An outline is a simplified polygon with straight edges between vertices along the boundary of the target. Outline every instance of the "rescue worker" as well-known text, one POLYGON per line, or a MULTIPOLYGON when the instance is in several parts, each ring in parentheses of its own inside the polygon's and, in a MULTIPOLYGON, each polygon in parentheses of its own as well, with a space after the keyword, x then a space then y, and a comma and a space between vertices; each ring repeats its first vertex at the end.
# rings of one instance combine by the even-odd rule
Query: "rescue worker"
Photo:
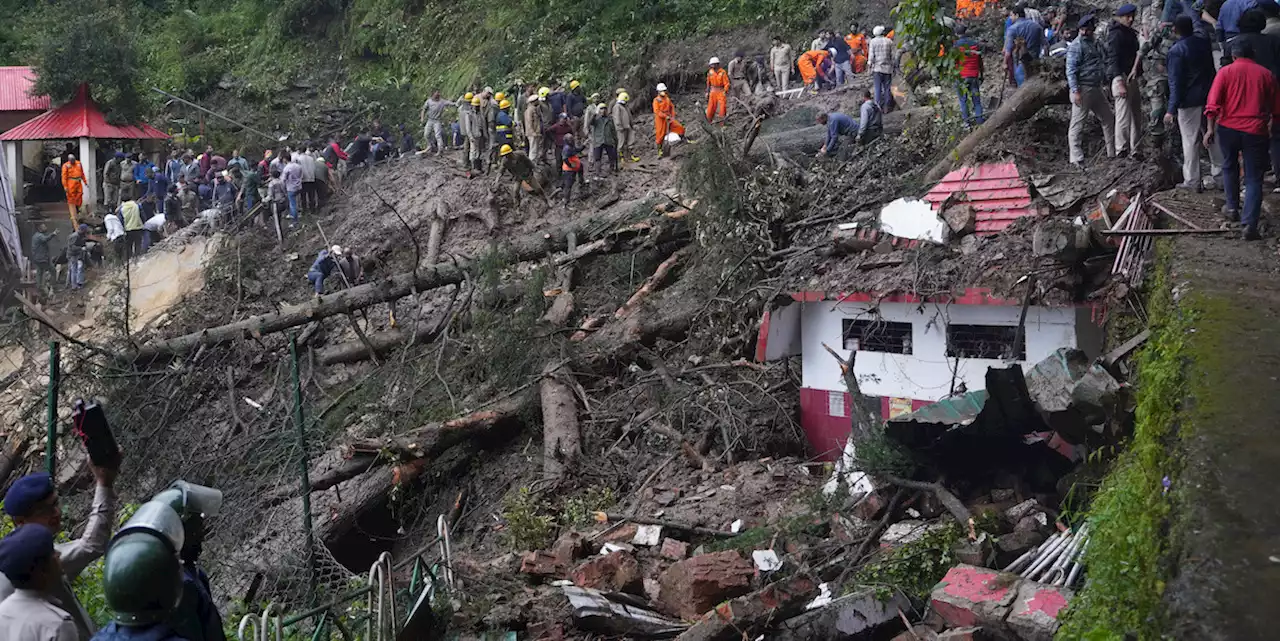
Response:
POLYGON ((572 133, 566 133, 563 138, 563 144, 559 155, 564 159, 561 166, 562 174, 562 189, 564 193, 564 208, 568 209, 570 203, 573 187, 576 181, 585 187, 586 182, 583 172, 583 164, 580 156, 582 149, 576 145, 572 133))
POLYGON ((323 294, 325 281, 332 273, 336 265, 336 261, 342 254, 342 246, 334 245, 328 249, 321 249, 307 272, 306 277, 312 284, 315 297, 319 298, 323 294))
MULTIPOLYGON (((494 142, 495 164, 497 160, 496 156, 503 145, 514 145, 513 130, 513 120, 509 112, 511 104, 504 96, 498 104, 498 110, 495 118, 494 137, 494 142)), ((496 95, 504 95, 500 93, 496 95)))
POLYGON ((218 515, 222 504, 222 492, 213 488, 178 481, 151 500, 169 505, 179 516, 182 522, 183 542, 179 555, 182 566, 182 597, 177 608, 167 621, 176 634, 190 641, 226 641, 222 619, 213 600, 208 576, 198 564, 206 532, 206 521, 218 515))
POLYGON ((727 95, 731 85, 730 78, 726 70, 722 68, 718 57, 711 57, 709 61, 709 69, 706 80, 707 97, 706 118, 709 123, 714 123, 717 112, 722 125, 727 117, 727 95))
POLYGON ((859 30, 858 26, 855 22, 850 29, 850 33, 845 36, 845 41, 851 50, 853 72, 859 74, 865 72, 867 65, 867 42, 866 34, 859 30))
POLYGON ((868 68, 872 72, 875 102, 884 110, 888 110, 889 105, 893 100, 891 85, 892 77, 897 65, 897 49, 892 40, 884 35, 886 29, 880 25, 873 27, 873 38, 868 44, 868 68))
MULTIPOLYGON (((90 469, 96 481, 93 500, 83 534, 78 539, 56 545, 64 580, 53 588, 53 594, 75 622, 79 639, 88 639, 97 629, 71 587, 71 583, 103 554, 110 536, 110 531, 116 520, 116 497, 113 487, 118 472, 117 468, 101 467, 90 464, 90 469)), ((16 526, 31 524, 41 525, 53 532, 62 531, 62 513, 58 495, 52 477, 46 473, 34 473, 15 480, 5 495, 3 503, 4 509, 16 526)), ((7 578, 0 576, 0 602, 13 594, 14 587, 7 578)))
POLYGON ((1141 45, 1137 64, 1143 67, 1143 95, 1146 99, 1147 109, 1146 114, 1149 123, 1150 143, 1155 157, 1164 158, 1163 154, 1166 138, 1163 117, 1167 109, 1169 94, 1169 86, 1166 62, 1169 50, 1173 44, 1171 27, 1167 26, 1158 26, 1156 31, 1149 40, 1141 45))
POLYGON ((83 167, 74 154, 67 154, 67 160, 61 166, 61 180, 68 206, 69 214, 74 227, 78 227, 78 217, 83 206, 83 194, 86 183, 83 167))
POLYGON ((521 183, 527 184, 532 192, 541 196, 548 206, 550 205, 548 197, 538 177, 534 162, 525 154, 509 145, 504 145, 500 150, 501 170, 494 176, 494 185, 496 185, 503 171, 517 179, 514 191, 517 203, 522 191, 520 187, 521 183))
POLYGON ((858 132, 858 122, 846 114, 837 112, 821 113, 816 117, 816 122, 820 125, 827 127, 827 135, 824 143, 816 155, 817 159, 827 156, 834 157, 839 150, 840 136, 855 137, 858 132))
POLYGON ((482 158, 482 170, 487 172, 488 166, 496 162, 499 146, 496 142, 497 133, 496 131, 498 114, 501 110, 498 97, 501 93, 491 93, 487 91, 483 94, 481 110, 484 115, 484 143, 482 158))
POLYGON ((654 116, 655 138, 659 158, 664 157, 667 134, 675 134, 682 137, 685 132, 685 128, 676 118, 675 107, 668 94, 667 87, 664 83, 658 83, 656 87, 658 94, 653 100, 652 105, 654 116))
POLYGON ((562 85, 556 85, 555 90, 549 92, 546 96, 551 109, 554 114, 558 114, 565 113, 567 98, 567 93, 562 85))
POLYGON ((534 158, 539 161, 545 161, 545 157, 550 141, 545 139, 547 135, 547 130, 554 125, 560 112, 554 111, 549 103, 550 89, 544 86, 539 91, 539 97, 538 112, 541 119, 544 139, 542 147, 543 158, 534 158))
MULTIPOLYGON (((185 638, 175 632, 171 622, 183 596, 183 571, 180 553, 185 547, 185 534, 181 515, 167 502, 152 500, 142 505, 111 541, 103 566, 103 593, 107 606, 113 613, 113 620, 93 636, 93 641, 181 641, 185 638)), ((204 641, 202 636, 190 641, 204 641)))
MULTIPOLYGON (((604 111, 600 106, 599 93, 593 93, 590 101, 584 109, 581 124, 581 131, 577 134, 595 141, 592 135, 594 122, 604 111)), ((592 148, 592 154, 588 156, 588 169, 592 169, 595 146, 593 141, 592 148)))
POLYGON ((772 45, 769 55, 770 65, 773 76, 773 84, 776 91, 787 91, 792 68, 792 53, 791 46, 783 41, 779 36, 773 36, 772 45))
POLYGON ((746 91, 750 94, 765 93, 770 81, 770 73, 767 69, 763 54, 756 54, 754 58, 745 62, 746 86, 746 91))
POLYGON ((745 103, 750 100, 751 86, 747 79, 746 68, 747 70, 747 62, 744 51, 737 50, 727 67, 727 71, 731 89, 733 94, 739 98, 745 103))
POLYGON ((473 101, 476 96, 471 92, 467 92, 457 101, 459 127, 463 137, 462 158, 467 169, 469 176, 474 164, 471 159, 472 149, 470 132, 472 128, 472 122, 477 114, 473 101))
POLYGON ((485 141, 484 130, 484 118, 481 112, 482 100, 479 96, 474 96, 471 100, 467 121, 463 129, 463 133, 467 140, 468 151, 467 156, 468 166, 467 177, 471 178, 478 173, 482 173, 482 160, 485 141))
POLYGON ((524 113, 523 126, 528 140, 529 150, 529 157, 538 160, 542 157, 544 135, 542 118, 539 109, 540 96, 536 93, 528 96, 528 102, 524 113))
POLYGON ((17 590, 0 604, 0 639, 7 641, 79 641, 77 629, 69 613, 57 605, 55 592, 62 583, 62 570, 54 545, 54 532, 38 523, 19 526, 0 541, 0 570, 17 590))
POLYGON ((102 183, 103 187, 103 201, 108 211, 113 211, 118 205, 120 201, 120 188, 121 184, 120 171, 120 165, 125 155, 121 152, 117 151, 109 161, 104 166, 102 183))
POLYGON ((632 115, 628 106, 629 95, 624 92, 618 95, 614 105, 611 110, 613 123, 617 136, 620 158, 628 158, 633 162, 639 162, 640 158, 634 153, 635 137, 632 115))
POLYGON ((591 129, 592 161, 597 173, 606 173, 600 168, 608 167, 607 173, 612 173, 617 171, 619 167, 619 160, 617 148, 618 140, 613 120, 605 109, 605 105, 601 103, 595 107, 600 115, 593 120, 591 129))
POLYGON ((580 123, 581 119, 583 118, 586 106, 586 97, 579 81, 575 79, 570 82, 569 87, 569 91, 566 96, 565 110, 576 123, 580 123))
POLYGON ((805 88, 810 89, 816 94, 818 90, 818 79, 828 80, 823 65, 830 55, 826 50, 814 50, 808 51, 800 56, 797 62, 805 88))

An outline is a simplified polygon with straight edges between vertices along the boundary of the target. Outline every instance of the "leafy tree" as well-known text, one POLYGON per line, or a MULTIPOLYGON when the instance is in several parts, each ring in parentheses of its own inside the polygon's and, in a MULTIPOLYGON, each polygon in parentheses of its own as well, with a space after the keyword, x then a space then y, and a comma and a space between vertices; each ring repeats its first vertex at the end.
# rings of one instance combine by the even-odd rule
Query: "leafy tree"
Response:
POLYGON ((918 79, 929 78, 945 86, 952 84, 959 79, 957 64, 962 57, 960 52, 953 45, 954 35, 952 29, 943 22, 944 12, 940 0, 903 0, 891 10, 895 20, 896 38, 909 55, 903 64, 912 85, 918 84, 918 79))
POLYGON ((140 76, 137 52, 134 44, 136 29, 130 28, 124 14, 112 7, 85 12, 80 4, 62 1, 46 12, 33 38, 33 63, 38 75, 34 91, 49 95, 56 105, 73 99, 82 84, 89 84, 94 99, 103 107, 108 119, 117 123, 136 122, 142 114, 143 98, 139 90, 140 76))

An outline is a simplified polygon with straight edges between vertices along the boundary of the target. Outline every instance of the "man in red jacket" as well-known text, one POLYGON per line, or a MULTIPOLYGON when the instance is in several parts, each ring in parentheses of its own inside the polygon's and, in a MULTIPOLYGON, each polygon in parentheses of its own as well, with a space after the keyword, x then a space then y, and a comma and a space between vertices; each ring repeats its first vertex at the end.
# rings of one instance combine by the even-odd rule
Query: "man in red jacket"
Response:
POLYGON ((1244 240, 1259 240, 1258 219, 1261 207, 1263 174, 1267 170, 1270 133, 1276 117, 1280 115, 1280 89, 1274 76, 1267 68, 1255 62, 1255 51, 1251 42, 1234 41, 1231 46, 1234 61, 1220 70, 1213 81, 1205 110, 1208 127, 1203 139, 1207 148, 1216 138, 1223 155, 1224 185, 1226 204, 1223 211, 1230 221, 1240 220, 1244 226, 1244 240), (1245 191, 1243 213, 1240 206, 1240 157, 1243 156, 1245 191))
POLYGON ((954 45, 963 55, 958 63, 960 80, 957 86, 961 116, 967 126, 971 127, 982 124, 984 120, 981 93, 981 87, 983 72, 983 65, 980 44, 975 40, 967 36, 967 31, 965 25, 957 25, 954 32, 958 37, 954 45))

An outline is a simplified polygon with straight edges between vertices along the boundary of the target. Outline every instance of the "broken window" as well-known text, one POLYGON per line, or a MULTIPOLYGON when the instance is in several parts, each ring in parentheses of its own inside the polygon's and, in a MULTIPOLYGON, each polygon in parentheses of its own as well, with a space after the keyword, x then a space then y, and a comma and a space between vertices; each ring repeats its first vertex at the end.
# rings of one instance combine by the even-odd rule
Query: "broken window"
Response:
POLYGON ((866 320, 843 319, 843 344, 845 350, 905 354, 912 354, 912 324, 903 322, 888 322, 880 319, 866 320))
POLYGON ((1001 360, 1026 360, 1025 336, 1019 339, 1017 326, 959 325, 947 325, 947 357, 1001 360), (1014 345, 1016 339, 1018 344, 1014 345))

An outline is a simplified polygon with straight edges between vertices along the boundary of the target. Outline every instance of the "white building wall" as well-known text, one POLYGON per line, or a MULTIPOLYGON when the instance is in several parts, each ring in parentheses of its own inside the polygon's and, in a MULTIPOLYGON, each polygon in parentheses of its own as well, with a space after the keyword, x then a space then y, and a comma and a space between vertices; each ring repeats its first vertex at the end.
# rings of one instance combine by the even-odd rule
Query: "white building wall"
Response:
MULTIPOLYGON (((872 396, 908 398, 919 400, 938 400, 951 393, 952 367, 969 391, 985 389, 985 377, 988 367, 1004 365, 1001 361, 981 359, 949 359, 946 355, 946 328, 947 323, 1002 326, 1017 326, 1021 310, 1018 306, 970 305, 935 303, 836 303, 828 301, 804 304, 801 321, 803 387, 836 391, 845 390, 838 364, 822 345, 828 345, 845 359, 851 354, 843 348, 842 319, 866 320, 875 318, 875 309, 885 321, 912 323, 912 354, 891 354, 863 351, 859 352, 855 368, 863 393, 872 396)), ((1078 344, 1076 327, 1078 309, 1033 307, 1028 308, 1025 335, 1027 361, 1021 362, 1026 370, 1062 347, 1087 348, 1078 344)))

